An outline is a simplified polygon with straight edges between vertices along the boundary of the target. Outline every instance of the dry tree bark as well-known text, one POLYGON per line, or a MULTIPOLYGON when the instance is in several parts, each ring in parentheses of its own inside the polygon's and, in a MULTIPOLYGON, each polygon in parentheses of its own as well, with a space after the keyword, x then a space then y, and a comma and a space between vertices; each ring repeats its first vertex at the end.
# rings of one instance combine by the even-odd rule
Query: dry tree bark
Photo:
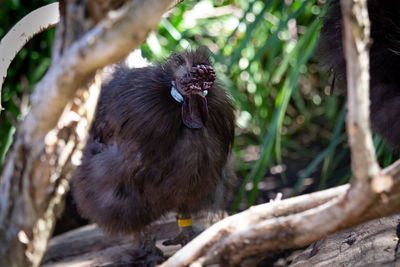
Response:
POLYGON ((62 210, 62 203, 68 187, 68 176, 79 160, 80 156, 94 112, 100 85, 100 76, 97 70, 121 59, 134 48, 143 42, 151 30, 156 27, 162 15, 171 4, 172 0, 147 0, 117 1, 121 4, 114 11, 113 1, 104 1, 109 9, 104 9, 97 1, 83 1, 67 0, 60 3, 61 20, 56 32, 51 68, 37 85, 31 100, 31 110, 18 128, 14 138, 14 142, 7 156, 0 182, 0 266, 39 266, 54 224, 56 215, 62 210), (84 9, 90 10, 88 18, 84 9), (98 13, 103 16, 99 21, 98 13))
POLYGON ((368 266, 391 267, 399 266, 399 255, 398 251, 399 245, 398 234, 396 230, 398 227, 400 215, 397 213, 364 223, 360 225, 338 232, 312 244, 293 259, 289 266, 290 267, 316 266, 320 267, 343 266, 368 266))
POLYGON ((335 188, 282 201, 274 202, 253 207, 243 212, 224 219, 208 229, 179 251, 161 266, 199 266, 216 263, 226 266, 236 265, 249 257, 259 255, 269 251, 275 251, 309 244, 320 239, 333 232, 356 225, 369 220, 390 214, 400 209, 400 160, 381 172, 375 156, 369 124, 369 37, 369 23, 365 0, 341 0, 344 28, 343 38, 347 63, 348 91, 348 106, 347 129, 352 156, 352 168, 354 176, 350 185, 335 188))

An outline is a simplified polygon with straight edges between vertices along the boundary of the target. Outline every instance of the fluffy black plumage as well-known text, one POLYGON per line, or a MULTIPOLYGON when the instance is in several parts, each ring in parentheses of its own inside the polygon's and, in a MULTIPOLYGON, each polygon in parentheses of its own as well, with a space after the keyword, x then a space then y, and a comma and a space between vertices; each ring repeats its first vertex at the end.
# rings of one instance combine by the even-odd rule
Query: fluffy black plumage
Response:
MULTIPOLYGON (((371 31, 372 45, 370 51, 370 79, 371 119, 374 130, 388 140, 391 145, 396 148, 400 148, 400 77, 399 73, 400 67, 400 0, 368 0, 368 9, 371 22, 371 31)), ((321 38, 319 50, 321 60, 328 66, 333 68, 340 86, 345 87, 346 71, 345 60, 343 54, 341 27, 341 13, 339 0, 335 0, 331 5, 331 8, 325 19, 323 27, 321 31, 321 38)))
POLYGON ((112 233, 132 233, 141 231, 149 224, 172 210, 187 217, 200 212, 214 210, 222 208, 235 176, 230 158, 234 135, 234 110, 233 105, 225 90, 216 83, 208 53, 202 50, 174 54, 162 64, 137 69, 118 68, 109 82, 103 86, 89 140, 84 151, 81 165, 77 169, 72 179, 73 194, 82 215, 97 223, 102 229, 112 233), (177 102, 170 94, 172 82, 185 99, 184 103, 177 102), (200 94, 208 88, 208 94, 205 98, 200 94))

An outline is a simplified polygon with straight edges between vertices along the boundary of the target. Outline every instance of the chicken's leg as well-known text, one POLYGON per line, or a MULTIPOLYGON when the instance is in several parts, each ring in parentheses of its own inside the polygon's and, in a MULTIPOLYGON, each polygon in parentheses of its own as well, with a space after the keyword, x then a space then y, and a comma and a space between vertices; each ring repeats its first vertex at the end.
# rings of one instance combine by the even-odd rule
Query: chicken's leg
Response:
POLYGON ((145 231, 133 235, 134 249, 132 253, 133 261, 133 266, 149 266, 153 267, 167 259, 164 257, 163 253, 160 249, 156 247, 155 243, 155 239, 151 233, 146 229, 145 231))
POLYGON ((167 246, 172 245, 177 245, 181 244, 183 246, 185 245, 198 235, 201 231, 192 225, 192 220, 190 217, 186 216, 178 216, 177 219, 178 224, 180 232, 177 236, 171 239, 169 239, 163 242, 163 245, 167 246))

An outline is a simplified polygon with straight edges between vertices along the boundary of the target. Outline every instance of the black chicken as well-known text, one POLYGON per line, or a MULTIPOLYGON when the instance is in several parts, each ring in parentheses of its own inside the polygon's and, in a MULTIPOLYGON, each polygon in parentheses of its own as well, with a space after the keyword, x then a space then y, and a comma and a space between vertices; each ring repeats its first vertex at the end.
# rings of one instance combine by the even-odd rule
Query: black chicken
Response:
MULTIPOLYGON (((396 148, 400 148, 400 77, 399 73, 400 67, 400 0, 368 0, 368 10, 371 23, 371 31, 372 45, 370 49, 370 79, 371 119, 374 130, 388 140, 391 145, 396 148)), ((321 60, 330 67, 332 67, 339 82, 340 86, 345 87, 346 66, 343 54, 341 26, 341 13, 339 0, 335 0, 332 4, 321 31, 321 38, 319 50, 321 55, 321 60)))
MULTIPOLYGON (((71 181, 74 198, 81 214, 96 223, 107 232, 129 234, 143 232, 147 226, 167 213, 173 211, 178 213, 179 223, 183 226, 191 225, 189 219, 194 214, 222 209, 235 177, 231 157, 234 135, 234 108, 231 100, 224 89, 214 81, 216 77, 207 52, 201 49, 194 51, 174 54, 162 64, 143 68, 130 69, 119 67, 109 82, 103 86, 89 140, 84 151, 81 165, 77 169, 71 181)), ((183 227, 190 230, 169 243, 185 243, 192 237, 190 227, 183 227)))

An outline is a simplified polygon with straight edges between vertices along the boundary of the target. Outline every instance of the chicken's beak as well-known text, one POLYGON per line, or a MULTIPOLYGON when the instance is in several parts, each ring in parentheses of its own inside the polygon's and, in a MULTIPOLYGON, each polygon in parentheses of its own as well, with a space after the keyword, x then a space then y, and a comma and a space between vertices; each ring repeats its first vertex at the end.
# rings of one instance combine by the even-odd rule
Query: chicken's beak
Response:
POLYGON ((202 93, 202 91, 201 91, 196 90, 192 92, 192 96, 193 95, 195 94, 200 96, 201 97, 205 98, 205 97, 202 93))

